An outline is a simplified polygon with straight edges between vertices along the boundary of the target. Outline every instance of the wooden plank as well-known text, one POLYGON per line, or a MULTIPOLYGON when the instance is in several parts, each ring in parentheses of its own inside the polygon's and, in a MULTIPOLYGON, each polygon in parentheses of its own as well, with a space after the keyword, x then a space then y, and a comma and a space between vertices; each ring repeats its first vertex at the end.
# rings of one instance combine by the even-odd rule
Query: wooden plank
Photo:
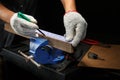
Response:
MULTIPOLYGON (((58 49, 65 51, 65 52, 67 52, 67 53, 73 53, 74 51, 72 46, 71 43, 65 41, 64 40, 56 39, 56 37, 59 37, 60 35, 54 34, 54 33, 47 32, 46 30, 47 34, 46 34, 46 37, 48 39, 51 46, 52 46, 58 49), (48 35, 49 33, 51 34, 53 34, 58 36, 53 36, 52 37, 50 35, 48 35)), ((5 27, 4 28, 7 31, 14 34, 19 35, 14 32, 13 29, 10 26, 9 24, 5 24, 5 27)), ((43 35, 42 34, 39 35, 40 37, 43 37, 43 35)), ((26 36, 22 36, 22 37, 29 38, 29 37, 26 36)), ((20 36, 21 36, 21 35, 20 36)))
POLYGON ((93 45, 85 55, 82 59, 78 65, 78 66, 91 67, 101 68, 114 69, 120 69, 120 45, 111 45, 113 44, 109 45, 112 47, 108 48, 107 48, 99 46, 93 45), (91 53, 93 53, 97 55, 98 57, 98 59, 95 59, 88 57, 91 53))

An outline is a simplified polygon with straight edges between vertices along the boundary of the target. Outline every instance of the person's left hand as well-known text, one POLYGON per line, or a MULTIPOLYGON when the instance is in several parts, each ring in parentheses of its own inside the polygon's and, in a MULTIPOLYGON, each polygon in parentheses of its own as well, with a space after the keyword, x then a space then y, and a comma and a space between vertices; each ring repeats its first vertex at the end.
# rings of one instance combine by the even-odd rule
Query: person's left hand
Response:
POLYGON ((72 41, 73 48, 74 47, 76 47, 82 39, 84 39, 86 35, 87 25, 87 23, 83 17, 82 17, 80 13, 76 12, 69 12, 65 14, 63 20, 64 18, 64 24, 66 32, 65 35, 66 41, 72 41))

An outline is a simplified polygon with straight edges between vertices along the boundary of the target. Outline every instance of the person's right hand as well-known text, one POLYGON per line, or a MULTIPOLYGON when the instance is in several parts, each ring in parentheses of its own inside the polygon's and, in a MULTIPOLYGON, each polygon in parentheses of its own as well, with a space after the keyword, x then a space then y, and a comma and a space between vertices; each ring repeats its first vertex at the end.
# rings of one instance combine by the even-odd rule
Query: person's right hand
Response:
POLYGON ((66 41, 71 42, 72 42, 72 46, 75 47, 80 43, 80 41, 84 39, 86 35, 87 29, 87 23, 85 19, 83 18, 81 14, 76 11, 69 11, 65 13, 64 18, 64 24, 66 32, 65 36, 66 40, 66 41))
POLYGON ((24 19, 18 17, 18 13, 14 13, 10 20, 10 24, 13 30, 18 34, 24 36, 35 37, 36 35, 36 34, 35 30, 39 28, 36 24, 37 22, 35 18, 29 15, 25 14, 24 15, 29 18, 31 22, 28 21, 24 19))

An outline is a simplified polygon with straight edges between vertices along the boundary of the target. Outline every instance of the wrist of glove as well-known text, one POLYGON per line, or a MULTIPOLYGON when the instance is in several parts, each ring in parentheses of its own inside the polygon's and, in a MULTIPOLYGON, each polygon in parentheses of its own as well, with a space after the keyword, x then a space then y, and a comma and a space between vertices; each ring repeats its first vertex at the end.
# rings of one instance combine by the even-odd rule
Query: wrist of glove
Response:
POLYGON ((86 35, 87 25, 87 23, 80 13, 79 13, 76 11, 68 11, 70 12, 66 12, 63 18, 66 33, 65 34, 66 41, 71 41, 71 42, 74 48, 75 47, 80 43, 80 41, 84 39, 86 35))
POLYGON ((18 17, 18 13, 16 13, 11 17, 10 22, 10 24, 13 30, 18 34, 24 36, 35 37, 36 35, 36 34, 35 30, 39 28, 38 27, 36 24, 37 23, 36 19, 33 19, 35 18, 29 15, 25 14, 24 15, 28 18, 29 18, 31 22, 28 21, 24 19, 18 17))

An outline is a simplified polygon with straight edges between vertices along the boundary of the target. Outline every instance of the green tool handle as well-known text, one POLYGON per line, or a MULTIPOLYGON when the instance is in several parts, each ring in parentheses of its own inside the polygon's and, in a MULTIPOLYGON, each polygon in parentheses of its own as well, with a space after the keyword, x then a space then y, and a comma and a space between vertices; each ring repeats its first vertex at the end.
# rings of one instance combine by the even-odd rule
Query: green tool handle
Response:
POLYGON ((21 12, 18 12, 18 17, 26 20, 30 22, 31 22, 31 20, 21 12))
MULTIPOLYGON (((18 12, 18 17, 26 20, 27 21, 32 22, 30 19, 21 12, 18 12)), ((39 32, 43 34, 44 37, 46 35, 39 29, 37 29, 39 32)), ((34 23, 34 22, 33 21, 33 23, 34 23)))

